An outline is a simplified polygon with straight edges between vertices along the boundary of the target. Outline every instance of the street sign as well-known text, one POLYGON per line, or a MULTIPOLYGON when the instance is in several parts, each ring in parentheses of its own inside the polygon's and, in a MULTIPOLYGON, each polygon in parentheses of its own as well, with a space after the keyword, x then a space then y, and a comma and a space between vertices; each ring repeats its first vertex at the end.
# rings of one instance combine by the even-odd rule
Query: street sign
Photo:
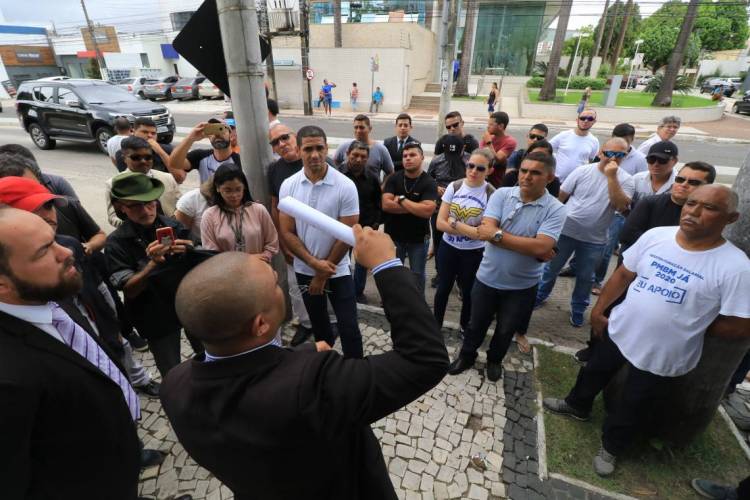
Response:
POLYGON ((371 72, 378 72, 379 70, 379 56, 376 54, 375 56, 370 58, 370 68, 371 72))
POLYGON ((305 78, 308 80, 313 80, 315 75, 314 72, 311 68, 307 68, 304 73, 305 78))

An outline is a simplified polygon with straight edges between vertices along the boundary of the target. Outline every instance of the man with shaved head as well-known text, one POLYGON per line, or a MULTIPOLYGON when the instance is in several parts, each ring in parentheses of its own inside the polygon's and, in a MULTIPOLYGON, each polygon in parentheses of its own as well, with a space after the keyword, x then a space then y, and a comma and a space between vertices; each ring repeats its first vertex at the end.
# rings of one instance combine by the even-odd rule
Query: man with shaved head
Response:
POLYGON ((608 231, 616 211, 624 212, 628 208, 634 193, 633 178, 618 166, 628 153, 629 145, 623 138, 613 137, 606 142, 598 154, 600 161, 576 168, 565 180, 560 188, 559 199, 566 204, 567 217, 557 244, 558 251, 554 259, 548 263, 537 290, 536 307, 541 306, 552 292, 558 273, 574 252, 576 256, 576 280, 571 299, 570 323, 575 327, 583 326, 585 310, 588 306, 594 272, 603 256, 608 240, 608 231))
POLYGON ((620 403, 604 422, 601 450, 594 459, 594 468, 598 475, 607 476, 615 470, 616 459, 632 442, 649 411, 673 386, 675 379, 691 371, 701 359, 704 334, 728 339, 744 337, 750 332, 750 301, 746 298, 750 285, 750 261, 743 252, 721 236, 724 228, 738 219, 738 195, 727 187, 720 185, 703 185, 691 193, 682 209, 679 226, 652 228, 623 253, 623 263, 606 284, 591 314, 593 332, 602 340, 594 345, 591 358, 579 372, 575 385, 565 399, 546 398, 543 403, 547 410, 581 420, 588 420, 594 400, 625 363, 629 368, 620 403), (627 290, 626 300, 613 308, 609 320, 604 311, 627 290))
POLYGON ((162 383, 162 405, 179 439, 192 458, 230 488, 238 500, 259 499, 397 499, 379 445, 369 425, 423 395, 442 379, 449 363, 441 333, 410 272, 402 266, 389 235, 355 225, 357 261, 372 271, 391 323, 392 351, 362 359, 346 358, 328 348, 324 353, 309 344, 286 350, 272 343, 284 315, 284 299, 272 268, 255 256, 228 252, 217 255, 195 268, 184 278, 176 295, 176 310, 184 327, 205 343, 206 353, 175 367, 162 383))

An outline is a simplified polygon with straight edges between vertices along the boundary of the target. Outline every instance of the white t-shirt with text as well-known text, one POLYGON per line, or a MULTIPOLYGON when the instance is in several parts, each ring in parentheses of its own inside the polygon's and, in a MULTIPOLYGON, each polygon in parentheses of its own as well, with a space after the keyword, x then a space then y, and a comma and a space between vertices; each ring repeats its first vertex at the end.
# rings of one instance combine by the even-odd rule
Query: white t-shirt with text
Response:
POLYGON ((675 377, 687 373, 697 365, 701 356, 705 331, 718 315, 750 318, 750 301, 747 296, 750 285, 750 261, 744 253, 728 241, 716 248, 705 251, 687 251, 676 242, 677 226, 655 228, 646 232, 624 254, 623 266, 638 275, 630 285, 625 301, 613 309, 609 321, 609 334, 624 356, 637 368, 662 376, 675 377))
MULTIPOLYGON (((459 222, 476 227, 480 225, 488 200, 486 182, 478 187, 470 187, 464 179, 458 191, 454 192, 454 182, 448 185, 442 197, 442 203, 449 203, 450 209, 449 217, 453 217, 459 222)), ((484 248, 485 242, 481 240, 474 240, 462 235, 454 235, 447 233, 443 233, 443 241, 460 250, 472 250, 484 248)))
POLYGON ((596 156, 599 150, 599 140, 591 133, 581 136, 577 135, 573 130, 566 130, 556 135, 550 140, 556 161, 556 175, 562 183, 570 173, 578 167, 585 165, 592 161, 596 156))

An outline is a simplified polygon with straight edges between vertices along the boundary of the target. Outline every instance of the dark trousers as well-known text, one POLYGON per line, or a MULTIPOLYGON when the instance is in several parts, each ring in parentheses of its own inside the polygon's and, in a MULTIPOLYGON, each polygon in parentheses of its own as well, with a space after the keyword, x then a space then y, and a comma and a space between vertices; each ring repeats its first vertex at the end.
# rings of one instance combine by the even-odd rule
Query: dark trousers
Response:
POLYGON ((180 329, 175 331, 155 338, 148 336, 149 344, 149 348, 153 356, 157 368, 163 380, 171 368, 181 363, 180 346, 180 329))
POLYGON ((750 476, 740 482, 738 487, 736 491, 738 500, 750 500, 750 476))
POLYGON ((730 381, 729 385, 727 389, 727 394, 730 394, 734 392, 737 385, 741 383, 750 370, 750 350, 742 359, 739 366, 735 371, 730 381))
POLYGON ((442 327, 446 308, 453 285, 457 281, 462 293, 463 300, 460 318, 460 324, 465 330, 468 326, 471 316, 471 293, 477 271, 483 255, 483 248, 472 250, 462 250, 444 242, 439 246, 439 252, 436 257, 437 269, 439 278, 437 290, 434 299, 434 314, 438 324, 442 327))
MULTIPOLYGON (((432 235, 433 255, 435 259, 438 259, 438 250, 442 241, 443 233, 438 230, 436 224, 438 212, 436 211, 430 218, 431 231, 432 235)), ((438 273, 439 275, 439 268, 438 273)), ((436 264, 437 267, 437 261, 436 264)))
POLYGON ((519 326, 525 323, 532 312, 537 291, 536 285, 530 288, 518 290, 499 290, 488 286, 476 279, 471 294, 472 308, 470 321, 460 353, 461 357, 473 362, 477 356, 477 352, 483 342, 489 327, 494 318, 498 322, 487 353, 488 363, 497 363, 502 361, 519 326))
POLYGON ((327 309, 326 297, 329 299, 336 317, 338 331, 341 337, 342 349, 345 357, 352 358, 363 358, 362 339, 357 320, 357 311, 354 281, 350 275, 329 279, 324 287, 324 293, 320 295, 311 295, 307 290, 313 277, 302 274, 296 272, 297 282, 301 289, 304 303, 309 316, 316 341, 326 341, 329 345, 334 346, 336 340, 333 334, 327 309))
POLYGON ((586 364, 579 371, 576 382, 566 399, 569 405, 581 411, 590 412, 595 398, 609 383, 621 368, 628 362, 628 374, 622 392, 622 396, 616 407, 606 417, 603 428, 602 443, 607 451, 616 456, 622 453, 633 441, 638 431, 647 420, 655 405, 661 400, 674 378, 661 376, 635 368, 626 359, 606 332, 602 339, 594 345, 592 356, 586 364))

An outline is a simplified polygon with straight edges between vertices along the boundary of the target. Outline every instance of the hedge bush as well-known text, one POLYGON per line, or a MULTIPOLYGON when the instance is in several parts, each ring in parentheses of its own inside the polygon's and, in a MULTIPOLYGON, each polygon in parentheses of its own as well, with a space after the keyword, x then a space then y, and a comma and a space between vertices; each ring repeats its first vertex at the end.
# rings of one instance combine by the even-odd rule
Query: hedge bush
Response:
MULTIPOLYGON (((607 80, 599 78, 592 78, 579 76, 571 77, 569 89, 578 89, 582 90, 590 86, 593 90, 600 90, 604 88, 607 80)), ((542 88, 544 81, 544 77, 540 76, 535 76, 528 80, 526 86, 529 88, 542 88)), ((556 88, 565 88, 568 79, 562 78, 557 78, 556 88)))

